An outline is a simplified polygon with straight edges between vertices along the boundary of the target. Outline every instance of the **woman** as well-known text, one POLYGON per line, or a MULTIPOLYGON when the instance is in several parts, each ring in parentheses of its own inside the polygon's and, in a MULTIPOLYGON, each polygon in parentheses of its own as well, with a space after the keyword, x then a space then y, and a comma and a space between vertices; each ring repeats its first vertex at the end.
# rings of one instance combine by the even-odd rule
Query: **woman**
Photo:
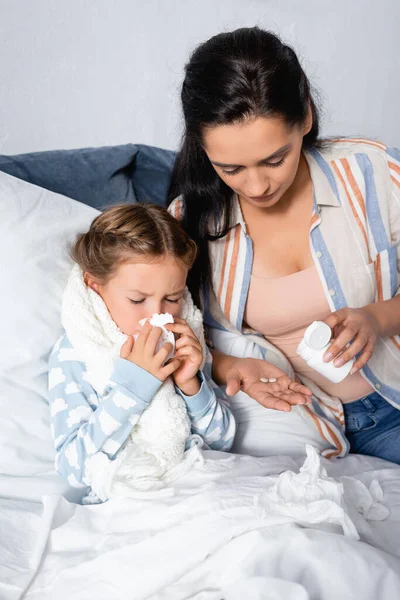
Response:
POLYGON ((199 255, 189 277, 192 294, 203 306, 210 337, 214 343, 214 377, 232 397, 241 390, 266 408, 301 413, 325 442, 324 456, 343 456, 349 451, 372 455, 400 463, 400 287, 400 153, 377 142, 346 139, 321 142, 318 138, 320 120, 307 78, 293 50, 272 34, 255 27, 217 35, 196 49, 187 66, 181 94, 186 131, 175 167, 170 191, 171 211, 182 219, 184 227, 199 246, 199 255), (311 369, 295 352, 307 326, 314 320, 324 320, 334 331, 334 340, 323 359, 339 366, 356 356, 351 375, 335 385, 311 369), (309 405, 308 387, 314 394, 309 405), (306 387, 295 381, 296 375, 306 387))

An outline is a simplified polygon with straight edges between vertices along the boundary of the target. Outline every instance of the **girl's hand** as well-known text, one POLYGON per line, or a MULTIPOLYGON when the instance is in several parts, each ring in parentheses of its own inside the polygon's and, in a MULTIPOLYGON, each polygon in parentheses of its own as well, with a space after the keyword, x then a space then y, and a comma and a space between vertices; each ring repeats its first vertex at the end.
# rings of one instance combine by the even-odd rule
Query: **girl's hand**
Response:
POLYGON ((292 405, 305 404, 311 403, 311 398, 312 392, 307 387, 295 382, 280 369, 263 360, 250 358, 238 359, 227 373, 226 378, 227 387, 226 390, 227 395, 232 396, 242 390, 266 408, 289 412, 292 405))
POLYGON ((120 357, 130 361, 148 372, 161 381, 163 381, 179 367, 179 360, 173 359, 163 366, 164 361, 173 348, 170 343, 164 344, 158 352, 155 352, 158 341, 162 332, 161 328, 157 327, 152 327, 149 322, 146 322, 140 332, 136 340, 130 335, 121 348, 120 357))
POLYGON ((180 365, 172 374, 175 383, 184 394, 189 395, 194 395, 200 390, 200 384, 197 375, 203 360, 203 350, 199 341, 184 319, 180 318, 174 317, 174 323, 165 325, 166 329, 173 332, 177 338, 175 348, 175 357, 180 360, 180 365))
POLYGON ((361 352, 359 357, 354 364, 351 373, 353 373, 363 367, 371 357, 373 353, 376 341, 379 335, 379 326, 377 321, 373 315, 363 308, 357 309, 347 308, 343 308, 331 314, 324 322, 332 328, 334 341, 324 355, 324 362, 334 361, 335 366, 340 367, 361 352), (347 350, 346 346, 351 343, 347 350), (343 353, 338 357, 341 352, 343 353))

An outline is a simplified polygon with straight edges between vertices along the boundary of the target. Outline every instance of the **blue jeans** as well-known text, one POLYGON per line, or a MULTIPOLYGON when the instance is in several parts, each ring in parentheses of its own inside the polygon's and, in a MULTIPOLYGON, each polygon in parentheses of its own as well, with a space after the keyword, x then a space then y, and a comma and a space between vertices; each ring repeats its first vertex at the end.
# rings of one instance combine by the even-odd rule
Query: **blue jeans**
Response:
POLYGON ((395 463, 400 464, 400 411, 392 406, 379 394, 375 392, 354 402, 343 404, 345 420, 346 436, 350 443, 350 452, 378 457, 395 463))

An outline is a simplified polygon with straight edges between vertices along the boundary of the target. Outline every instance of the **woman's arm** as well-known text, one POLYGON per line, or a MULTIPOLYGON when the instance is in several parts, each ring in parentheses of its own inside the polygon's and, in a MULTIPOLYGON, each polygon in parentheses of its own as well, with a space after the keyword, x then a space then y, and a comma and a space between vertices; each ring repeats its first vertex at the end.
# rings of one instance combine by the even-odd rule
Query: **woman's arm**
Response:
POLYGON ((377 324, 378 336, 382 337, 386 336, 389 337, 397 335, 400 335, 400 294, 392 299, 371 304, 366 306, 362 309, 373 317, 377 324))
POLYGON ((209 349, 212 356, 212 376, 214 381, 220 385, 227 385, 227 374, 229 371, 239 359, 235 357, 222 353, 214 349, 209 349))
MULTIPOLYGON (((363 367, 371 357, 378 337, 391 337, 400 335, 400 286, 398 286, 393 298, 373 303, 358 309, 344 308, 332 313, 325 321, 334 331, 335 340, 325 354, 324 360, 328 362, 333 359, 336 366, 340 366, 359 355, 352 369, 352 373, 363 367), (346 350, 346 347, 350 342, 350 346, 346 350), (338 357, 339 352, 343 353, 338 357)), ((400 282, 400 151, 393 149, 387 149, 388 169, 387 175, 392 194, 389 202, 390 240, 391 246, 396 249, 397 261, 397 281, 400 282)))
POLYGON ((221 385, 226 385, 226 394, 231 397, 241 391, 246 393, 266 408, 279 410, 287 412, 291 410, 292 405, 311 403, 312 392, 306 387, 294 381, 284 372, 270 363, 261 359, 232 357, 215 350, 211 350, 213 358, 213 379, 221 385))
POLYGON ((335 366, 339 367, 360 354, 353 366, 351 373, 355 372, 363 367, 371 357, 378 337, 400 335, 400 295, 389 300, 374 303, 358 309, 344 308, 332 313, 325 321, 334 332, 335 340, 325 353, 324 358, 325 362, 334 361, 335 366), (346 349, 347 344, 351 345, 346 349))

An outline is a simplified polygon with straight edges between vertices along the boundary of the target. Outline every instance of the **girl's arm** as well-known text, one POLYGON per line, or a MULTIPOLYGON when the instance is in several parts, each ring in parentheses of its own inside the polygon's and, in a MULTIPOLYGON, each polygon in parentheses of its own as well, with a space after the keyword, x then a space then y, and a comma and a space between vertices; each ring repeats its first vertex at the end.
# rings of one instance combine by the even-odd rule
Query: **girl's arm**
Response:
POLYGON ((117 358, 109 384, 101 398, 86 379, 85 364, 78 360, 66 335, 52 352, 49 362, 49 385, 51 426, 56 454, 56 469, 73 487, 82 487, 89 484, 85 479, 85 460, 98 452, 104 452, 111 460, 115 457, 127 439, 137 421, 161 385, 161 381, 143 369, 129 361, 121 358, 117 358))
POLYGON ((191 422, 191 428, 192 432, 202 437, 205 442, 211 449, 216 450, 228 451, 232 446, 236 429, 235 421, 224 394, 220 388, 214 382, 211 375, 212 365, 212 357, 207 347, 206 354, 206 361, 203 371, 199 371, 200 389, 198 393, 192 396, 187 396, 176 386, 176 391, 185 401, 191 422))

